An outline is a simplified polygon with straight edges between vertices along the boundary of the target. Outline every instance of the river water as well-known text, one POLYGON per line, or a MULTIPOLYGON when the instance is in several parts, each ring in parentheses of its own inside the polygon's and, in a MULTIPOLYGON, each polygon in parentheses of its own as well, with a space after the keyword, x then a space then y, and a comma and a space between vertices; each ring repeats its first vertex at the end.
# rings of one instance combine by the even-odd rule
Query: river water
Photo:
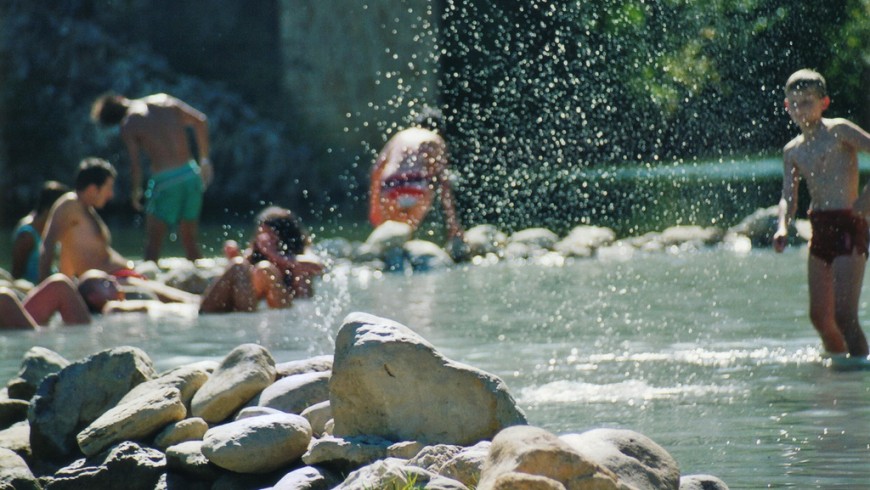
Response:
MULTIPOLYGON (((870 477, 870 371, 840 372, 827 367, 820 355, 818 340, 807 318, 806 247, 798 247, 779 255, 764 249, 741 254, 722 249, 603 258, 471 265, 420 274, 381 274, 365 268, 335 263, 311 300, 300 302, 290 310, 197 317, 193 310, 172 309, 152 315, 130 314, 101 318, 88 327, 55 327, 41 332, 8 332, 0 336, 0 372, 5 380, 16 372, 22 354, 32 345, 46 346, 74 361, 109 346, 134 345, 150 354, 159 370, 199 359, 218 359, 239 343, 254 342, 267 346, 279 362, 332 353, 333 340, 346 313, 363 311, 403 322, 451 358, 502 376, 531 423, 558 433, 578 432, 597 427, 627 428, 646 434, 665 448, 678 460, 683 474, 706 473, 717 475, 734 488, 862 488, 870 477)), ((868 318, 866 288, 861 304, 862 317, 868 318)))

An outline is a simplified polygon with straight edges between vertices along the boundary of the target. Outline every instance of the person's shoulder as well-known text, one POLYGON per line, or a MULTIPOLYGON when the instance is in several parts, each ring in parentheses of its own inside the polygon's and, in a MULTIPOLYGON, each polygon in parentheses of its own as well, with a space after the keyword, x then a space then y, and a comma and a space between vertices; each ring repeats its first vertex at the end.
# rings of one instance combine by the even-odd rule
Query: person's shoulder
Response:
POLYGON ((80 200, 75 192, 69 192, 59 197, 52 207, 51 213, 55 215, 63 213, 64 214, 84 212, 85 208, 84 204, 80 200))
POLYGON ((792 151, 799 147, 803 143, 804 139, 802 134, 796 136, 788 142, 787 142, 783 148, 783 152, 787 154, 792 151))
POLYGON ((859 130, 859 126, 853 122, 847 119, 843 118, 832 118, 830 119, 823 119, 824 124, 832 133, 837 134, 844 131, 850 132, 854 131, 859 130))
POLYGON ((142 98, 141 100, 147 103, 152 105, 163 106, 173 104, 177 99, 168 94, 164 93, 157 93, 142 98))

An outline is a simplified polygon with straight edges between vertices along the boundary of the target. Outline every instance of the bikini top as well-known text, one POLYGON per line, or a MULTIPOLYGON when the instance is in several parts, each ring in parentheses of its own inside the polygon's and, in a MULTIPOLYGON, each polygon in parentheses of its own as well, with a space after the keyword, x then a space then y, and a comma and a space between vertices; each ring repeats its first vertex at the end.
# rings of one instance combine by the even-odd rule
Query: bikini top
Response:
POLYGON ((22 233, 28 233, 32 235, 34 240, 34 246, 28 257, 23 277, 29 281, 35 284, 39 282, 39 252, 42 240, 41 236, 31 224, 25 224, 16 228, 13 232, 13 243, 22 233))

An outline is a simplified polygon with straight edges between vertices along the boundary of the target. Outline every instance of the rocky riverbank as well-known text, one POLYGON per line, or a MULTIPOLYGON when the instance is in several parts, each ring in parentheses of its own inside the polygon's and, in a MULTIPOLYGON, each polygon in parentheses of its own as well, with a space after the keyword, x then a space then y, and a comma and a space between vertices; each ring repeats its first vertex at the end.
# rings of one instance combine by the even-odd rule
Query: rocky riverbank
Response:
POLYGON ((682 475, 674 458, 648 437, 630 430, 598 429, 578 434, 556 435, 531 425, 506 386, 497 376, 451 360, 405 325, 363 313, 354 313, 345 318, 337 334, 334 355, 279 363, 264 346, 241 344, 222 359, 180 366, 157 374, 147 353, 133 347, 118 347, 72 362, 40 346, 25 353, 19 374, 7 384, 0 397, 0 488, 57 490, 77 488, 352 489, 422 488, 433 489, 725 489, 725 483, 710 475, 682 475))

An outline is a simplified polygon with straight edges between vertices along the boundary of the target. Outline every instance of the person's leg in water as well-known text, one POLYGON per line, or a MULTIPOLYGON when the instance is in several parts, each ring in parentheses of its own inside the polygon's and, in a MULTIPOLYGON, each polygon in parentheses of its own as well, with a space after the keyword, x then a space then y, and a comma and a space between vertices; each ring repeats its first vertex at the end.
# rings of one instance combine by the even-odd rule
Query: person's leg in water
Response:
POLYGON ((7 289, 0 289, 0 326, 12 328, 34 328, 47 323, 55 312, 59 312, 65 324, 85 324, 91 322, 91 316, 83 299, 72 282, 66 275, 56 274, 48 278, 28 293, 23 301, 19 301, 13 292, 7 289))
POLYGON ((848 352, 847 344, 843 335, 837 325, 835 314, 835 300, 833 267, 815 255, 810 255, 808 262, 808 276, 810 311, 811 322, 821 338, 825 350, 831 354, 844 354, 848 352))
POLYGON ((58 312, 65 324, 85 324, 91 322, 91 317, 83 298, 79 293, 76 287, 68 277, 62 274, 54 274, 28 293, 23 302, 25 309, 40 326, 46 324, 54 313, 58 312))
POLYGON ((236 258, 228 267, 221 276, 206 289, 202 296, 200 307, 200 313, 221 313, 237 311, 243 311, 248 312, 256 310, 258 301, 252 279, 253 273, 253 266, 242 258, 236 258))
POLYGON ((179 224, 178 230, 187 259, 193 261, 202 258, 200 247, 198 241, 198 220, 182 220, 179 224))
POLYGON ((834 314, 836 323, 845 341, 849 354, 854 357, 868 357, 868 344, 864 333, 860 325, 858 314, 860 297, 867 258, 858 252, 852 255, 836 257, 831 266, 833 278, 834 304, 834 314))
POLYGON ((144 260, 149 261, 157 261, 160 256, 162 245, 168 230, 168 224, 151 214, 146 214, 146 246, 144 256, 144 260))
POLYGON ((34 329, 38 327, 37 323, 26 311, 15 293, 7 288, 0 288, 0 328, 19 328, 23 329, 30 328, 34 329))

